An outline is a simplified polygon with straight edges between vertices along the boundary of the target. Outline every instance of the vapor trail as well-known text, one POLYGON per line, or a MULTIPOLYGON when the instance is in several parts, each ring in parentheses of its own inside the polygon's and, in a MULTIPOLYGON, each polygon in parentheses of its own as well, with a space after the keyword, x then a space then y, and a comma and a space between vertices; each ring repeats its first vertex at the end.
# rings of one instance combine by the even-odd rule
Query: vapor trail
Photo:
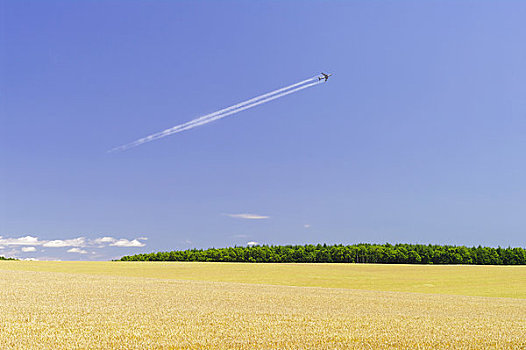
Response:
POLYGON ((242 111, 259 105, 290 94, 304 89, 321 83, 323 82, 319 81, 317 82, 311 83, 297 88, 265 99, 242 107, 232 111, 204 120, 195 123, 191 123, 190 125, 177 129, 164 136, 170 135, 194 128, 198 126, 204 125, 214 121, 242 111))
POLYGON ((259 100, 273 95, 292 88, 306 83, 315 79, 317 77, 313 77, 305 80, 270 92, 239 103, 237 104, 223 109, 206 115, 192 120, 169 129, 162 132, 165 132, 171 130, 178 127, 181 127, 218 115, 243 106, 247 104, 255 102, 259 100))
POLYGON ((316 79, 318 77, 313 77, 297 83, 272 91, 223 109, 197 118, 165 130, 140 139, 128 144, 123 145, 110 150, 109 152, 119 151, 123 151, 140 145, 181 131, 190 129, 210 122, 258 105, 289 94, 320 83, 320 80, 306 85, 305 84, 316 79), (289 89, 302 85, 301 87, 291 90, 289 89))

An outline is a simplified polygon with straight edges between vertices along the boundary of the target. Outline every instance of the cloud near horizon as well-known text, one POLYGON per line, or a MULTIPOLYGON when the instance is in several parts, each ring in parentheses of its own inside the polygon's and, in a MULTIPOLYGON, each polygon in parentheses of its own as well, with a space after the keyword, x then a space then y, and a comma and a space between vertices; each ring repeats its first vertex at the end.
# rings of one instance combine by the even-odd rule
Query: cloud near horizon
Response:
POLYGON ((251 220, 266 219, 270 218, 269 216, 265 216, 256 214, 245 213, 242 213, 238 214, 224 214, 226 215, 233 218, 246 219, 251 220))
POLYGON ((110 246, 123 247, 142 247, 146 245, 136 239, 129 241, 131 240, 123 239, 119 239, 110 244, 110 246))
POLYGON ((0 236, 0 245, 4 246, 17 245, 40 245, 37 237, 33 237, 28 235, 28 236, 16 238, 3 238, 3 236, 0 236))
POLYGON ((65 240, 54 240, 48 241, 42 244, 43 247, 59 248, 62 247, 81 247, 86 245, 86 241, 84 237, 79 237, 77 238, 65 240))
POLYGON ((79 248, 74 247, 76 248, 72 248, 66 251, 69 253, 72 253, 87 254, 87 251, 79 248))
POLYGON ((0 246, 4 247, 9 246, 31 246, 26 249, 22 248, 23 253, 24 252, 36 251, 35 246, 40 246, 48 248, 59 248, 70 247, 74 248, 93 247, 102 248, 107 246, 124 247, 142 247, 146 245, 140 240, 146 240, 146 237, 142 237, 130 240, 123 238, 118 239, 113 237, 107 236, 94 239, 87 239, 84 237, 79 237, 71 239, 40 240, 38 237, 28 235, 28 236, 13 238, 5 238, 0 235, 0 246), (35 250, 31 250, 32 247, 35 250))

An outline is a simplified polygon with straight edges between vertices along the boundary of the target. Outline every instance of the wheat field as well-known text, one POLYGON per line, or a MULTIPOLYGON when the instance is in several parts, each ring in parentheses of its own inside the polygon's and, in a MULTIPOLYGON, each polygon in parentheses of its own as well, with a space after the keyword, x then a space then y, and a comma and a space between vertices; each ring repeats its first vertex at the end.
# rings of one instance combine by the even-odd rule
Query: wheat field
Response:
MULTIPOLYGON (((374 290, 376 285, 383 289, 398 278, 415 282, 417 272, 409 266, 397 266, 386 273, 383 266, 365 265, 348 265, 348 270, 342 265, 304 265, 291 267, 253 264, 242 267, 252 272, 264 269, 263 284, 259 284, 253 274, 239 273, 240 264, 143 263, 1 262, 0 270, 0 349, 331 349, 526 349, 526 298, 493 297, 462 295, 463 287, 455 294, 446 294, 442 288, 436 293, 418 293, 403 291, 374 290), (298 271, 320 274, 316 268, 345 271, 341 279, 367 280, 364 284, 356 283, 358 289, 329 287, 298 286, 298 271), (283 269, 290 272, 289 286, 283 269), (216 281, 230 276, 236 281, 216 281), (273 279, 281 283, 271 284, 273 279)), ((452 276, 440 266, 434 266, 424 272, 418 282, 431 280, 438 285, 440 275, 450 290, 454 280, 462 286, 461 273, 470 286, 494 273, 491 267, 470 270, 458 267, 461 272, 452 276)), ((496 269, 496 275, 506 274, 510 284, 501 287, 504 295, 514 288, 523 289, 526 269, 496 269)), ((487 287, 479 285, 480 294, 497 293, 492 283, 487 287)), ((329 279, 340 285, 333 273, 329 279)), ((329 283, 321 279, 318 284, 329 283)), ((401 288, 395 283, 394 290, 401 288)))

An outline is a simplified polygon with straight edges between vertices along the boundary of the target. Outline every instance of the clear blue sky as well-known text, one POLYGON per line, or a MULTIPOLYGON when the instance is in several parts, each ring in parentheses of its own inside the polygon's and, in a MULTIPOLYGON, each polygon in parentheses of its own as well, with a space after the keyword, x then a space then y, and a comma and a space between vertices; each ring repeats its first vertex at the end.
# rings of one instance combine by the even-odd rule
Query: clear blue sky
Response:
POLYGON ((107 259, 136 252, 243 245, 250 241, 268 244, 391 242, 508 246, 526 246, 526 2, 423 1, 273 2, 133 2, 1 1, 0 255, 70 259, 107 259), (324 70, 335 74, 328 82, 230 117, 120 153, 106 153, 111 148, 274 89, 312 76, 324 70), (249 213, 269 218, 245 219, 228 215, 249 213))

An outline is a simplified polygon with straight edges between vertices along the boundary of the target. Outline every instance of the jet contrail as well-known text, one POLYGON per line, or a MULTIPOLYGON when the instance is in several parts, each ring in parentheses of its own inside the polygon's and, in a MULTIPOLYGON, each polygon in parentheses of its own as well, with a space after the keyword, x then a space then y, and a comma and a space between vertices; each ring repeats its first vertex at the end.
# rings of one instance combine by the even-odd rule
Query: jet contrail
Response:
POLYGON ((229 112, 206 119, 195 123, 191 123, 190 125, 177 129, 167 134, 162 136, 162 137, 180 132, 191 129, 195 127, 210 123, 211 122, 228 116, 256 106, 290 94, 304 89, 318 84, 323 83, 319 81, 317 82, 311 83, 297 88, 265 99, 242 107, 229 112))
POLYGON ((128 144, 123 145, 110 150, 109 152, 119 151, 123 151, 160 138, 205 124, 256 106, 304 89, 321 83, 320 80, 309 84, 305 84, 316 79, 318 77, 313 77, 302 81, 273 91, 253 98, 234 105, 175 126, 165 130, 140 139, 128 144))

